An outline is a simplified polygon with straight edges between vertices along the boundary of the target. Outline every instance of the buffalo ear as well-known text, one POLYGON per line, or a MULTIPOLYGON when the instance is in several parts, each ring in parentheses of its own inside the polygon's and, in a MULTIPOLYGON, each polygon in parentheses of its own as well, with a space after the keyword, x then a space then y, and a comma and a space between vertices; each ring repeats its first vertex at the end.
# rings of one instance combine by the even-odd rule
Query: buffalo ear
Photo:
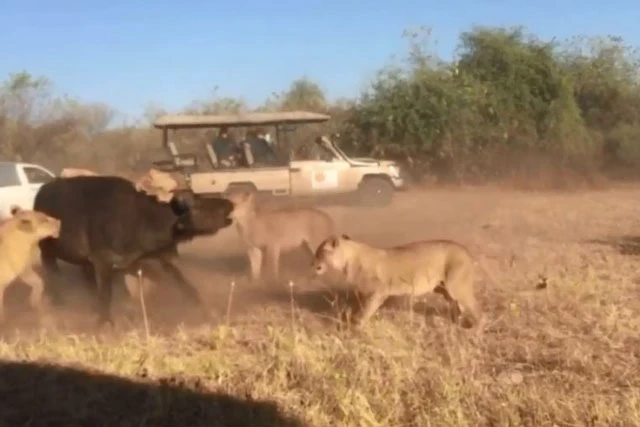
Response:
POLYGON ((18 229, 25 232, 30 233, 34 232, 35 228, 33 222, 28 218, 20 218, 18 222, 18 229))

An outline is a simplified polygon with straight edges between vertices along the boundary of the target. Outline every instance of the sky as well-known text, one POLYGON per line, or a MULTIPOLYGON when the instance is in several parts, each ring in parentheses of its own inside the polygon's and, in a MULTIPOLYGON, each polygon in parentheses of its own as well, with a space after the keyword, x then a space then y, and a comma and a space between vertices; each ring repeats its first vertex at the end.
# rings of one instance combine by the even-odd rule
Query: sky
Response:
POLYGON ((424 25, 431 28, 438 53, 445 59, 452 59, 461 32, 471 29, 472 25, 503 26, 521 25, 543 38, 609 34, 621 36, 630 44, 640 46, 640 2, 629 0, 594 1, 590 0, 541 0, 535 1, 479 0, 422 1, 414 0, 297 0, 176 1, 96 0, 2 0, 0 11, 0 78, 4 79, 11 73, 23 70, 52 79, 57 91, 87 102, 106 102, 127 117, 140 116, 149 102, 172 111, 177 111, 197 99, 209 99, 217 85, 217 95, 241 97, 255 107, 272 93, 285 90, 294 79, 305 76, 319 83, 330 99, 357 96, 380 68, 405 51, 408 43, 402 37, 403 30, 424 25))

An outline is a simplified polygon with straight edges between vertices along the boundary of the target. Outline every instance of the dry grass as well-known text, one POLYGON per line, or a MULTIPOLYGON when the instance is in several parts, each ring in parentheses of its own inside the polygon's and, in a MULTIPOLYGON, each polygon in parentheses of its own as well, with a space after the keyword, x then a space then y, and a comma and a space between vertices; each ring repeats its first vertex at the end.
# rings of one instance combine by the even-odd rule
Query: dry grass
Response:
POLYGON ((562 195, 509 193, 474 189, 402 196, 392 208, 367 212, 367 220, 354 221, 363 211, 341 208, 328 209, 349 234, 387 245, 422 237, 451 237, 464 242, 480 253, 501 282, 498 290, 481 276, 477 293, 490 320, 483 336, 452 326, 436 313, 444 303, 435 295, 409 312, 405 307, 385 308, 360 332, 337 328, 321 311, 311 285, 296 280, 292 311, 286 284, 280 284, 280 292, 262 293, 239 277, 246 269, 234 230, 227 230, 210 242, 195 243, 184 252, 185 268, 190 275, 198 275, 209 300, 221 310, 221 324, 209 326, 182 326, 166 331, 158 329, 159 322, 169 311, 148 300, 153 337, 146 343, 138 315, 135 326, 98 334, 51 328, 40 331, 6 333, 0 344, 0 425, 297 425, 330 426, 621 426, 640 425, 640 324, 636 260, 640 245, 631 232, 639 225, 634 216, 640 191, 632 189, 562 195), (225 322, 228 283, 233 277, 238 282, 229 326, 225 322), (540 273, 549 278, 549 288, 535 292, 518 292, 533 288, 540 273), (73 371, 42 365, 46 363, 70 366, 73 371))

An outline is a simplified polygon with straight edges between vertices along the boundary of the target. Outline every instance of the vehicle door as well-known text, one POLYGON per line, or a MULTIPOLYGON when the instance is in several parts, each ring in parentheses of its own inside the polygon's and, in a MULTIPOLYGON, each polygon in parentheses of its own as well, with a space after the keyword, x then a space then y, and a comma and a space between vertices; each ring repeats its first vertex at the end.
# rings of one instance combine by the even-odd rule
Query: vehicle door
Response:
POLYGON ((268 162, 255 162, 250 144, 244 141, 241 146, 246 165, 230 168, 220 169, 210 173, 191 174, 191 188, 196 193, 218 192, 219 191, 226 192, 236 187, 252 186, 261 193, 269 193, 277 196, 288 195, 290 191, 289 168, 288 159, 281 156, 276 156, 277 158, 268 162))
POLYGON ((331 151, 312 142, 307 152, 302 153, 298 153, 290 163, 291 189, 292 195, 306 196, 347 192, 353 190, 347 178, 350 167, 349 163, 331 151))

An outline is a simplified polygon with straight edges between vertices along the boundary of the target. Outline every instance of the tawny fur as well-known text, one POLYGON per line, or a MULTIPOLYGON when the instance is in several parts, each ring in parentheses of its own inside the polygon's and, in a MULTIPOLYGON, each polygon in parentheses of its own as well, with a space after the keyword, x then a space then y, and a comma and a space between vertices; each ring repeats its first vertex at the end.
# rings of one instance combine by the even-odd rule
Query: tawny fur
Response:
POLYGON ((368 297, 356 323, 361 326, 371 318, 389 296, 411 296, 416 297, 432 292, 440 293, 450 302, 452 310, 452 320, 457 322, 461 313, 470 315, 477 327, 483 322, 483 317, 479 309, 474 293, 473 257, 465 246, 449 240, 440 240, 418 241, 386 249, 374 247, 344 235, 331 237, 322 242, 314 255, 313 269, 317 275, 323 275, 330 268, 339 271, 344 275, 349 286, 359 293, 368 297))
POLYGON ((331 217, 323 211, 311 208, 287 208, 268 211, 261 211, 256 208, 255 193, 239 193, 230 195, 228 199, 234 203, 234 210, 230 216, 233 220, 240 236, 247 247, 252 279, 259 279, 261 275, 261 266, 264 255, 269 258, 274 276, 277 277, 279 272, 279 260, 281 252, 290 250, 305 245, 312 256, 321 242, 334 233, 335 228, 331 217))
MULTIPOLYGON (((134 182, 136 190, 155 196, 158 201, 165 202, 169 202, 173 196, 173 192, 177 189, 178 183, 170 174, 153 168, 151 168, 134 182)), ((65 178, 71 178, 79 176, 99 176, 99 173, 87 169, 73 168, 65 168, 60 172, 60 177, 65 178)))
POLYGON ((59 176, 64 178, 68 178, 78 176, 95 176, 99 174, 91 170, 78 168, 63 168, 59 176))
POLYGON ((173 193, 178 186, 178 182, 168 173, 151 168, 135 182, 136 189, 139 191, 145 192, 150 195, 155 195, 158 201, 165 202, 169 202, 173 196, 173 193))
POLYGON ((0 321, 4 320, 2 304, 5 289, 16 279, 20 278, 31 287, 30 305, 34 308, 39 309, 44 286, 41 276, 32 269, 38 250, 38 242, 47 237, 57 238, 59 235, 61 223, 58 219, 53 218, 43 213, 30 210, 22 210, 18 208, 12 208, 12 217, 0 223, 0 321))

